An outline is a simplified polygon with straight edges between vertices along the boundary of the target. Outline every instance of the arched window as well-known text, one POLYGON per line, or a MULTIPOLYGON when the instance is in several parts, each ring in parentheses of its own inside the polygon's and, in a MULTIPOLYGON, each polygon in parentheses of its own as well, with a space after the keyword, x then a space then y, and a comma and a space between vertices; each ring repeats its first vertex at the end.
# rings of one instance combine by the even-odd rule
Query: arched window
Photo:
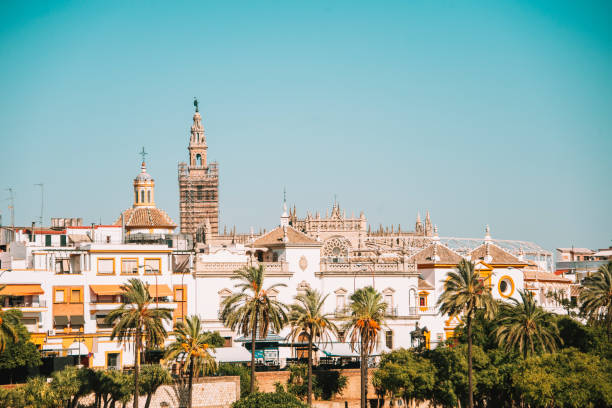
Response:
POLYGON ((196 154, 196 165, 197 167, 201 167, 202 165, 202 158, 200 154, 196 154))
POLYGON ((144 203, 145 199, 144 190, 141 190, 141 197, 140 202, 143 203, 144 203))
POLYGON ((149 189, 147 192, 147 200, 149 204, 151 201, 151 192, 149 189))
POLYGON ((134 200, 137 204, 138 202, 138 193, 139 192, 135 191, 135 198, 134 200))

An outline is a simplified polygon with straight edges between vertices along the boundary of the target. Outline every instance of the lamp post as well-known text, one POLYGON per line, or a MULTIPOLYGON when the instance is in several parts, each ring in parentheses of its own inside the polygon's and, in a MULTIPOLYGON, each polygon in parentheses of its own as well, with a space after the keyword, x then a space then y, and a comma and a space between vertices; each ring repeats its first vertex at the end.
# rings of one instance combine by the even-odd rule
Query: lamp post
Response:
MULTIPOLYGON (((157 279, 158 274, 156 272, 155 275, 155 292, 156 304, 156 308, 159 308, 159 304, 158 289, 158 277, 157 279)), ((148 267, 152 274, 154 270, 153 269, 151 266, 145 264, 143 265, 139 265, 138 268, 142 268, 145 270, 145 274, 146 272, 148 267)))

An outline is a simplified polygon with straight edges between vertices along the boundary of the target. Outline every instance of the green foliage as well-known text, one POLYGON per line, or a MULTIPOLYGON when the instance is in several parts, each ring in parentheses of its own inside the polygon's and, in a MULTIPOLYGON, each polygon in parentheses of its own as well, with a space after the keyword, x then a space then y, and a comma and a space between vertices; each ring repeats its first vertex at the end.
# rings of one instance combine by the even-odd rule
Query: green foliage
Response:
POLYGON ((54 373, 53 372, 51 386, 52 390, 58 395, 58 399, 62 401, 62 405, 68 408, 73 408, 77 405, 79 398, 86 395, 92 391, 92 383, 91 378, 94 374, 91 369, 85 368, 79 369, 73 366, 68 366, 62 370, 54 373))
POLYGON ((5 338, 5 348, 0 354, 0 371, 9 371, 2 375, 11 375, 10 371, 20 368, 27 367, 36 367, 43 364, 35 344, 29 341, 30 335, 26 328, 21 322, 22 312, 17 309, 12 309, 2 313, 3 324, 12 327, 16 335, 16 339, 10 336, 5 338))
POLYGON ((205 331, 204 333, 208 336, 209 340, 208 340, 211 347, 215 348, 219 347, 223 347, 225 344, 225 338, 221 336, 219 332, 217 331, 211 332, 205 331))
POLYGON ((583 288, 579 297, 581 315, 587 318, 592 324, 604 326, 610 339, 612 324, 612 260, 607 263, 601 266, 598 271, 584 279, 583 284, 583 288))
MULTIPOLYGON (((223 301, 222 306, 222 319, 225 325, 245 336, 266 338, 270 328, 279 333, 287 322, 286 305, 267 294, 272 290, 279 287, 283 287, 287 285, 278 283, 264 289, 265 268, 261 265, 258 267, 248 267, 235 271, 232 279, 237 280, 235 287, 238 291, 223 301)), ((251 346, 251 378, 250 391, 255 392, 255 340, 251 346)))
POLYGON ((307 405, 302 402, 295 396, 289 393, 283 392, 277 392, 273 393, 254 393, 233 403, 231 408, 307 408, 307 405))
POLYGON ((531 355, 539 351, 555 351, 560 340, 558 330, 552 314, 546 311, 538 305, 530 291, 520 291, 521 303, 512 297, 509 303, 505 303, 501 306, 497 321, 496 337, 499 345, 508 351, 512 350, 517 351, 524 356, 531 355))
POLYGON ((512 377, 517 399, 533 408, 546 407, 552 406, 561 408, 570 407, 606 407, 612 405, 612 366, 609 361, 601 359, 596 356, 582 353, 574 349, 567 349, 557 353, 534 356, 522 361, 519 368, 512 377))
POLYGON ((249 368, 242 365, 236 364, 222 363, 218 365, 217 374, 219 376, 240 376, 240 387, 241 393, 240 397, 242 398, 250 393, 250 389, 249 389, 251 377, 251 372, 249 368))
MULTIPOLYGON (((341 393, 346 387, 349 379, 345 376, 341 375, 339 371, 331 370, 322 370, 313 372, 312 386, 313 388, 313 394, 317 399, 328 400, 332 399, 335 395, 341 393)), ((307 364, 294 364, 289 366, 290 374, 286 387, 279 383, 274 387, 278 391, 285 391, 304 399, 307 395, 307 385, 306 381, 307 375, 307 364)))
POLYGON ((147 397, 144 408, 148 408, 150 404, 152 396, 161 385, 172 383, 172 378, 166 368, 157 364, 143 365, 142 367, 139 379, 141 395, 146 395, 147 397))
POLYGON ((315 371, 313 380, 316 381, 316 395, 319 395, 322 400, 331 400, 336 395, 341 393, 346 387, 348 383, 348 378, 340 373, 339 371, 321 370, 323 371, 315 371))
POLYGON ((434 368, 430 361, 411 350, 399 349, 387 354, 383 355, 379 368, 374 375, 373 384, 376 389, 393 398, 401 398, 406 406, 410 400, 423 401, 431 397, 435 381, 434 368))

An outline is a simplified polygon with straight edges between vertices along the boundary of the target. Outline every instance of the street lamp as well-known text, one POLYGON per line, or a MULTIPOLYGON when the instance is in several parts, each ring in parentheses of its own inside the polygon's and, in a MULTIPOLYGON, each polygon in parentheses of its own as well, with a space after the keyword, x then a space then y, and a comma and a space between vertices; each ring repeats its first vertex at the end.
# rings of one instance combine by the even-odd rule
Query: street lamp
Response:
MULTIPOLYGON (((159 308, 159 304, 158 289, 158 277, 157 279, 158 274, 156 273, 154 273, 155 277, 155 292, 156 304, 156 308, 159 308)), ((147 269, 148 267, 152 274, 154 272, 153 268, 151 266, 144 264, 142 265, 138 265, 138 268, 144 268, 146 274, 147 269)))

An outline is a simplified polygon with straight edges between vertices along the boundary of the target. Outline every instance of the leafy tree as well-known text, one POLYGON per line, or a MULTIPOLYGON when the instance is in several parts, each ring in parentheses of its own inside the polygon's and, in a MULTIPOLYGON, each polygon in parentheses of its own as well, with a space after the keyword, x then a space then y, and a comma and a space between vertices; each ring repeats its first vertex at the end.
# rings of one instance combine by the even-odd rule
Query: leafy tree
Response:
POLYGON ((612 327, 612 261, 607 262, 609 263, 600 266, 597 272, 585 278, 582 283, 583 287, 579 297, 580 307, 580 313, 590 321, 595 324, 601 324, 606 330, 609 340, 612 327))
POLYGON ((313 360, 312 355, 314 342, 327 342, 332 340, 330 334, 337 335, 338 331, 336 326, 331 320, 332 315, 323 311, 325 302, 328 296, 323 296, 320 292, 308 288, 305 293, 297 295, 295 298, 296 302, 290 306, 290 312, 288 317, 288 321, 291 326, 289 337, 293 342, 305 335, 308 341, 308 358, 307 389, 306 396, 308 405, 312 406, 312 399, 313 383, 312 378, 313 360))
POLYGON ((167 350, 166 357, 172 360, 182 354, 183 357, 180 362, 180 369, 183 374, 188 370, 188 406, 191 408, 192 402, 193 375, 205 374, 214 371, 216 365, 214 359, 207 350, 211 349, 211 334, 202 330, 201 322, 198 316, 192 315, 177 324, 175 328, 175 338, 174 342, 170 344, 167 350))
POLYGON ((240 376, 240 389, 241 393, 240 397, 243 398, 251 392, 249 388, 251 377, 251 370, 244 366, 239 364, 222 363, 218 365, 217 374, 219 376, 240 376))
POLYGON ((519 368, 513 375, 513 384, 517 397, 521 404, 534 408, 545 407, 557 407, 561 408, 570 407, 607 407, 612 405, 612 367, 610 362, 593 355, 582 353, 574 349, 566 349, 559 352, 533 356, 522 361, 519 368))
POLYGON ((438 300, 438 305, 441 313, 451 316, 457 315, 461 315, 465 318, 467 331, 468 381, 468 408, 473 408, 473 384, 472 361, 472 320, 477 309, 482 309, 485 313, 486 318, 492 317, 495 311, 497 305, 491 295, 491 290, 489 286, 485 284, 474 267, 474 264, 462 258, 456 271, 452 271, 448 273, 448 277, 444 285, 444 291, 438 300))
POLYGON ((5 388, 0 387, 0 408, 17 408, 25 406, 25 396, 24 392, 23 387, 5 388))
POLYGON ((4 325, 14 330, 16 337, 9 336, 5 338, 4 349, 0 354, 0 377, 9 378, 11 382, 16 372, 22 369, 40 366, 42 362, 39 352, 34 343, 30 342, 30 334, 27 329, 21 322, 22 312, 17 309, 11 309, 4 312, 0 315, 4 325))
POLYGON ((277 392, 273 393, 253 393, 244 398, 242 398, 232 404, 232 408, 305 408, 308 406, 303 403, 295 396, 289 393, 283 392, 277 392))
POLYGON ((167 335, 163 322, 171 320, 171 311, 167 309, 152 308, 153 299, 149 293, 147 285, 138 279, 132 278, 122 286, 123 303, 119 308, 111 311, 106 318, 106 322, 113 325, 111 340, 116 339, 121 342, 127 343, 134 339, 134 388, 133 393, 134 397, 133 408, 138 408, 139 384, 139 360, 144 338, 149 345, 162 345, 167 335))
POLYGON ((404 349, 399 349, 387 354, 383 355, 378 370, 374 373, 373 385, 393 398, 400 398, 404 401, 404 405, 408 406, 410 401, 423 401, 431 397, 435 381, 434 368, 433 364, 427 359, 417 354, 413 351, 404 349))
MULTIPOLYGON (((447 407, 465 406, 469 400, 469 385, 468 370, 467 345, 461 344, 454 347, 439 346, 435 349, 426 351, 423 356, 429 359, 435 368, 435 381, 431 398, 435 404, 447 407)), ((487 394, 492 386, 492 378, 497 374, 485 352, 478 345, 473 345, 472 355, 473 365, 475 369, 472 386, 473 395, 476 401, 483 401, 487 399, 487 394)))
POLYGON ((140 378, 140 392, 147 397, 144 408, 149 408, 152 397, 160 386, 172 383, 172 378, 166 368, 157 364, 153 364, 149 365, 146 365, 142 367, 140 378))
POLYGON ((360 367, 361 369, 361 408, 366 408, 367 398, 367 388, 368 372, 367 365, 369 356, 378 342, 381 328, 385 320, 385 313, 387 306, 380 293, 370 286, 356 290, 350 297, 350 314, 347 319, 345 327, 352 349, 360 349, 361 359, 360 367))
POLYGON ((15 342, 18 340, 17 331, 16 327, 12 323, 12 319, 7 318, 7 312, 0 310, 0 352, 4 351, 7 341, 11 340, 15 342))
POLYGON ((256 338, 258 334, 262 339, 266 337, 270 328, 279 332, 287 322, 286 305, 268 296, 269 291, 278 287, 285 287, 285 284, 275 284, 264 290, 264 283, 265 271, 263 265, 258 267, 246 267, 236 271, 232 278, 239 281, 234 287, 240 291, 228 297, 222 304, 222 318, 225 325, 245 336, 250 335, 252 339, 251 350, 251 376, 250 393, 255 392, 255 360, 256 338))
POLYGON ((558 328, 562 346, 566 348, 572 347, 577 349, 582 352, 590 352, 596 349, 597 340, 594 331, 589 327, 583 324, 575 319, 568 316, 558 316, 556 322, 558 328))
POLYGON ((80 398, 88 394, 92 391, 91 383, 90 379, 93 374, 90 369, 84 368, 79 369, 73 366, 68 366, 62 370, 53 373, 52 376, 51 387, 58 397, 64 407, 69 408, 75 408, 80 398))
MULTIPOLYGON (((348 382, 348 378, 340 374, 340 372, 335 370, 322 370, 313 372, 312 387, 312 394, 318 399, 329 400, 336 394, 341 393, 346 387, 348 382)), ((308 369, 307 364, 294 364, 289 366, 290 374, 287 384, 284 387, 281 383, 275 384, 276 390, 280 392, 288 392, 302 399, 306 398, 308 392, 307 381, 306 381, 308 369)))
POLYGON ((542 307, 538 306, 532 294, 528 291, 519 291, 522 302, 512 299, 510 303, 504 303, 501 307, 497 320, 498 326, 496 333, 497 340, 500 347, 504 347, 507 351, 516 350, 524 356, 540 351, 555 351, 557 344, 560 340, 558 329, 554 321, 553 315, 545 311, 542 307))

